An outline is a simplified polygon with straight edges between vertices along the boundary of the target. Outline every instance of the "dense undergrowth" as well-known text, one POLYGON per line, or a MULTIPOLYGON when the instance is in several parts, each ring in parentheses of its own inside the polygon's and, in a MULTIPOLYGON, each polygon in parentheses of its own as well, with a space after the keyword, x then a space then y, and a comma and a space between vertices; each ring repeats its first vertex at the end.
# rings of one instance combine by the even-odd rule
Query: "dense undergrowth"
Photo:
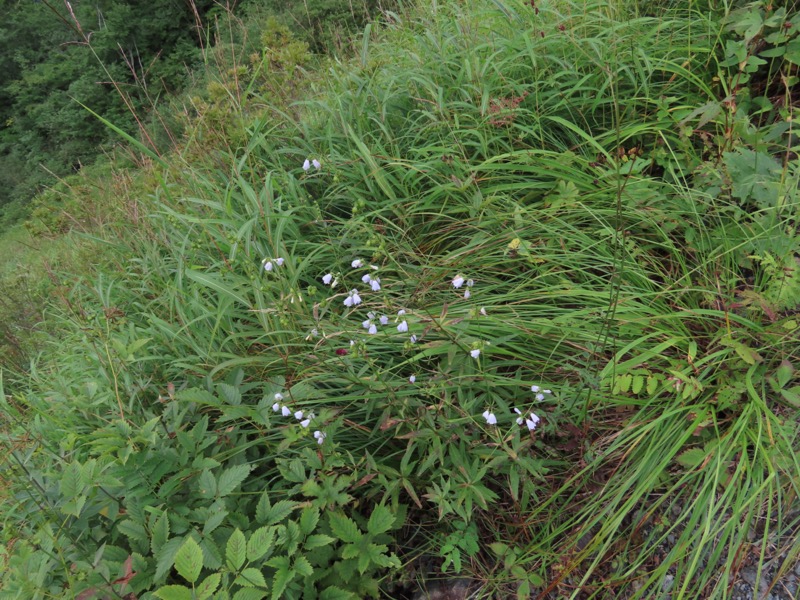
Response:
POLYGON ((59 334, 27 373, 7 372, 4 400, 9 496, 3 514, 8 547, 0 597, 315 598, 407 597, 417 584, 460 573, 475 580, 483 597, 655 597, 671 577, 673 598, 725 598, 742 563, 777 556, 787 571, 797 560, 798 303, 798 173, 793 126, 799 17, 767 6, 632 6, 623 3, 495 2, 424 3, 412 13, 385 13, 382 29, 367 27, 354 56, 322 77, 298 54, 285 58, 296 95, 221 119, 245 128, 236 144, 218 127, 215 139, 229 140, 202 166, 155 165, 153 195, 111 236, 95 235, 98 247, 108 247, 100 274, 59 289, 47 312, 59 334))

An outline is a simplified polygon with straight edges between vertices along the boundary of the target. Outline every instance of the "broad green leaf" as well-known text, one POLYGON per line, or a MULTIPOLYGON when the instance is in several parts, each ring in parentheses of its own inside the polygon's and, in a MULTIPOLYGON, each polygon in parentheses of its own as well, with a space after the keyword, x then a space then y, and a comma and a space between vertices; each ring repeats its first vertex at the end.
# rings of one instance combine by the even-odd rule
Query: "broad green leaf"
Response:
POLYGON ((235 579, 234 583, 246 587, 262 587, 266 588, 267 584, 263 575, 259 569, 248 567, 243 570, 235 579))
POLYGON ((320 516, 319 509, 315 507, 305 507, 302 512, 299 521, 300 530, 305 535, 309 535, 317 526, 320 516))
POLYGON ((156 569, 154 577, 155 581, 161 580, 168 574, 174 563, 175 557, 178 551, 183 544, 183 540, 180 536, 169 540, 163 545, 157 554, 156 569))
POLYGON ((358 600, 358 596, 357 596, 351 592, 343 590, 335 586, 330 586, 323 590, 319 595, 320 600, 358 600))
POLYGON ((342 541, 348 543, 356 543, 361 539, 362 535, 356 523, 351 519, 340 513, 332 512, 329 516, 329 520, 332 532, 342 541))
POLYGON ((219 392, 229 405, 237 406, 237 405, 241 404, 242 396, 240 390, 235 386, 223 382, 218 384, 217 388, 219 392))
POLYGON ((226 558, 229 566, 232 570, 237 571, 243 566, 246 558, 246 542, 244 534, 237 528, 231 535, 227 542, 226 551, 226 558))
POLYGON ((305 577, 311 577, 313 573, 313 568, 308 560, 305 556, 300 555, 296 557, 293 567, 300 576, 305 577))
POLYGON ((224 521, 228 514, 228 510, 218 510, 210 515, 206 520, 203 529, 203 535, 206 536, 211 533, 224 521))
POLYGON ((228 495, 236 489, 248 476, 252 468, 250 465, 236 465, 227 469, 220 474, 217 483, 217 493, 218 497, 223 497, 228 495))
POLYGON ((285 589, 289 583, 294 578, 295 572, 293 569, 280 568, 275 573, 273 577, 273 584, 271 599, 274 600, 280 600, 285 589))
POLYGON ((707 456, 706 452, 702 449, 698 448, 693 448, 682 453, 676 457, 677 462, 683 466, 689 468, 697 468, 706 460, 707 456))
POLYGON ((178 585, 169 585, 161 588, 154 593, 154 595, 162 600, 192 600, 192 590, 184 586, 178 585))
POLYGON ((151 530, 151 550, 154 555, 158 553, 159 549, 166 543, 169 538, 170 526, 168 516, 165 510, 156 521, 151 530))
POLYGON ((373 536, 375 536, 390 530, 392 528, 395 519, 389 508, 384 505, 376 505, 374 508, 367 525, 367 531, 373 536))
POLYGON ((198 493, 201 498, 211 499, 217 495, 217 483, 213 474, 208 470, 203 470, 198 479, 198 493))
POLYGON ((176 554, 175 561, 175 568, 180 576, 191 583, 195 583, 199 577, 203 564, 203 554, 197 542, 192 537, 187 537, 184 543, 176 554))
POLYGON ((328 545, 334 542, 335 538, 326 535, 320 534, 315 534, 307 537, 304 543, 304 548, 309 550, 328 545))
POLYGON ((197 587, 195 591, 196 600, 206 600, 212 596, 219 586, 221 579, 221 573, 213 573, 213 574, 204 579, 197 587))
POLYGON ((252 562, 261 558, 270 550, 273 544, 275 535, 275 527, 264 526, 253 532, 247 543, 247 559, 252 562))
POLYGON ((296 503, 288 500, 282 500, 271 506, 266 515, 265 521, 267 525, 273 525, 278 523, 288 516, 296 507, 296 503))
POLYGON ((271 505, 268 492, 264 491, 259 499, 256 509, 256 520, 260 523, 266 523, 271 509, 271 505))
POLYGON ((117 524, 117 530, 129 538, 134 540, 149 541, 147 533, 143 525, 130 519, 126 519, 117 524))
POLYGON ((238 590, 234 596, 233 595, 233 600, 260 600, 266 597, 268 591, 255 588, 243 588, 238 590))
POLYGON ((62 475, 59 486, 61 497, 65 499, 72 499, 82 490, 81 479, 81 469, 80 464, 73 462, 67 466, 62 475))

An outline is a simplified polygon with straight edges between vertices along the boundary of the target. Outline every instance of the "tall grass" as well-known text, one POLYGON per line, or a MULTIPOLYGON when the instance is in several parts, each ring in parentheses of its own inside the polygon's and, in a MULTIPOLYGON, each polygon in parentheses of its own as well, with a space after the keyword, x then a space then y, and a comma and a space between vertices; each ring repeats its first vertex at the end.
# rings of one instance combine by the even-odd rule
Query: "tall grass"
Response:
POLYGON ((775 266, 797 251, 797 181, 792 161, 770 175, 783 203, 752 209, 728 168, 750 149, 744 139, 731 139, 718 82, 722 24, 709 12, 668 11, 657 17, 630 16, 625 6, 596 2, 525 5, 494 1, 465 5, 432 2, 364 33, 358 56, 320 82, 313 98, 249 123, 245 142, 216 169, 197 170, 157 191, 148 223, 126 238, 131 252, 115 273, 75 287, 60 317, 71 331, 4 407, 49 459, 15 453, 17 476, 30 485, 5 522, 29 520, 50 543, 42 565, 82 560, 79 571, 26 588, 113 589, 129 555, 140 575, 125 581, 138 594, 165 588, 192 575, 176 558, 178 548, 202 547, 204 572, 233 594, 247 588, 230 559, 232 540, 279 522, 284 542, 293 520, 271 522, 257 502, 262 490, 294 506, 321 510, 320 534, 334 539, 328 559, 285 550, 291 560, 309 559, 318 578, 304 588, 272 561, 260 566, 274 597, 313 597, 341 588, 355 597, 399 590, 412 578, 464 570, 478 581, 484 596, 655 597, 670 580, 676 598, 730 597, 730 583, 750 550, 759 562, 783 554, 785 569, 796 559, 796 413, 790 402, 798 346, 787 272, 775 266), (376 541, 384 506, 403 527, 375 545, 374 563, 353 565, 342 517, 376 541), (316 415, 307 429, 279 416, 284 405, 316 415), (208 494, 209 480, 220 486, 245 469, 226 494, 208 494), (100 569, 90 559, 103 542, 111 548, 100 569), (696 108, 716 103, 721 111, 708 120, 696 108), (356 288, 364 301, 353 307, 344 303, 356 288), (542 420, 530 431, 524 420, 533 413, 542 420), (320 169, 301 167, 307 158, 320 160, 320 169), (367 277, 380 277, 380 290, 370 290, 367 277))

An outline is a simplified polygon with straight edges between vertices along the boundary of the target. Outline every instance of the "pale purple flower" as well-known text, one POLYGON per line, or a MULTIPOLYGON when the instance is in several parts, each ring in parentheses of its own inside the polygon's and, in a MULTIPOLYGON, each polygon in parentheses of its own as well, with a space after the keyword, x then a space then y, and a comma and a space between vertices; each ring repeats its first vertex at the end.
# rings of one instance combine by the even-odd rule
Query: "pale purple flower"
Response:
POLYGON ((473 287, 474 283, 474 281, 473 279, 469 279, 466 281, 466 285, 469 287, 473 287))
POLYGON ((281 407, 281 412, 284 417, 287 417, 291 415, 291 411, 288 407, 284 406, 281 407))
POLYGON ((474 349, 470 351, 470 355, 472 358, 477 360, 479 357, 481 353, 480 349, 474 349))
POLYGON ((279 257, 273 260, 279 266, 283 266, 285 259, 281 257, 279 257))
POLYGON ((466 289, 464 293, 464 297, 465 299, 469 299, 471 295, 471 293, 469 289, 466 289))
POLYGON ((457 289, 461 287, 464 283, 465 282, 464 278, 460 275, 457 275, 452 281, 452 283, 453 287, 457 289))
POLYGON ((410 338, 410 342, 413 344, 417 342, 418 340, 417 336, 416 335, 412 335, 410 338))
POLYGON ((543 401, 545 397, 546 396, 542 393, 539 393, 535 395, 535 399, 538 401, 543 401))
POLYGON ((530 413, 530 418, 525 420, 526 425, 530 431, 533 431, 537 426, 541 419, 534 413, 530 413))
POLYGON ((482 415, 486 421, 488 425, 496 425, 497 423, 497 419, 495 415, 491 412, 487 410, 482 413, 482 415))
POLYGON ((322 277, 322 282, 326 285, 330 285, 333 279, 333 275, 332 273, 328 273, 322 277))
POLYGON ((344 305, 348 307, 356 306, 361 303, 361 299, 356 289, 353 289, 348 296, 344 301, 344 305))
POLYGON ((295 412, 293 416, 298 420, 302 420, 304 415, 303 411, 301 410, 299 410, 295 412))
POLYGON ((308 171, 310 169, 311 165, 310 161, 307 159, 306 158, 302 166, 302 167, 304 171, 308 171))
POLYGON ((411 375, 409 378, 409 382, 413 384, 416 380, 416 376, 415 375, 411 375))
POLYGON ((310 423, 314 418, 315 417, 314 413, 309 413, 306 418, 300 422, 301 427, 305 428, 309 428, 310 423))
POLYGON ((404 320, 397 326, 397 330, 402 333, 407 332, 408 330, 408 324, 406 320, 404 320))
POLYGON ((264 269, 268 272, 272 271, 274 266, 271 260, 265 260, 264 265, 264 269))
POLYGON ((282 401, 284 398, 284 397, 281 393, 277 393, 274 395, 274 399, 278 402, 282 401))
POLYGON ((380 279, 378 278, 373 278, 375 279, 371 279, 370 284, 372 291, 376 292, 380 290, 381 288, 380 283, 380 279))
POLYGON ((362 267, 364 263, 361 259, 356 259, 351 262, 351 267, 354 268, 358 268, 362 267))
POLYGON ((375 324, 370 324, 368 331, 369 334, 373 335, 377 333, 377 326, 376 328, 375 324))
POLYGON ((524 417, 522 416, 522 412, 517 408, 516 407, 512 410, 519 416, 516 420, 517 425, 522 425, 524 421, 524 417))
POLYGON ((369 274, 365 274, 361 279, 363 283, 368 284, 369 284, 371 280, 371 276, 369 274))
POLYGON ((315 431, 313 435, 317 440, 318 444, 322 444, 327 436, 327 434, 321 431, 315 431))
POLYGON ((272 408, 274 412, 278 412, 280 409, 280 404, 277 402, 272 405, 272 408))
POLYGON ((384 315, 382 315, 379 320, 381 325, 385 325, 384 326, 388 324, 389 320, 388 316, 384 315))
POLYGON ((318 171, 321 167, 321 164, 319 160, 315 159, 312 160, 312 164, 318 171))
POLYGON ((370 319, 368 319, 362 322, 362 327, 365 329, 369 329, 369 328, 372 324, 372 320, 370 319))
POLYGON ((536 393, 540 391, 540 387, 537 385, 532 385, 531 387, 531 391, 536 393))

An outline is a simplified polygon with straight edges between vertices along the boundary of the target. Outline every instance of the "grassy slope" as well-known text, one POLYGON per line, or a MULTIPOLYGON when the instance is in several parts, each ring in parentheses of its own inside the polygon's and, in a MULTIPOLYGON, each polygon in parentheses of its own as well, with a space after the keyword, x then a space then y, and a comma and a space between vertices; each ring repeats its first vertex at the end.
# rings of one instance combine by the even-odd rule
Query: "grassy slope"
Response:
MULTIPOLYGON (((203 475, 180 460, 186 430, 218 443, 188 452, 249 473, 222 502, 232 515, 201 541, 211 556, 241 529, 253 536, 256 494, 267 487, 275 498, 317 505, 328 533, 342 534, 333 514, 346 514, 362 526, 378 501, 406 519, 391 548, 405 564, 396 581, 428 562, 463 567, 501 595, 530 586, 566 594, 651 596, 670 574, 685 597, 723 597, 745 547, 765 555, 769 535, 797 530, 787 510, 796 494, 795 422, 779 393, 795 379, 784 367, 798 359, 785 272, 758 266, 790 258, 797 247, 793 164, 773 174, 788 203, 750 207, 731 190, 728 167, 750 150, 741 140, 725 138, 725 115, 695 127, 704 133, 687 137, 684 122, 701 117, 694 108, 719 101, 713 81, 721 25, 702 13, 635 18, 609 3, 531 7, 507 3, 435 4, 363 41, 360 56, 322 81, 314 99, 293 108, 300 119, 272 115, 249 123, 245 147, 160 189, 147 224, 138 226, 124 270, 73 291, 68 355, 54 356, 33 373, 26 411, 40 415, 31 433, 67 461, 63 467, 37 463, 57 513, 72 515, 70 528, 95 524, 98 538, 121 549, 107 564, 119 570, 127 551, 143 555, 139 569, 164 584, 155 532, 141 540, 129 521, 150 532, 163 506, 185 506, 172 537, 204 530, 212 498, 205 500, 203 475), (94 460, 103 474, 85 481, 83 512, 63 492, 67 475, 94 460), (316 413, 307 430, 269 410, 278 392, 292 409, 316 413), (515 407, 542 418, 534 434, 516 423, 515 407), (131 516, 100 524, 91 515, 121 509, 131 516), (748 536, 762 518, 769 522, 754 545, 748 536), (353 288, 364 298, 356 308, 344 303, 353 288), (301 170, 306 158, 320 158, 322 169, 301 170), (381 278, 378 292, 362 282, 365 275, 381 278), (317 456, 313 429, 327 435, 317 456), (329 272, 338 280, 333 290, 320 281, 329 272), (672 534, 679 538, 662 557, 663 542, 672 534), (285 259, 265 273, 263 259, 285 259), (551 390, 539 402, 530 386, 551 390), (110 503, 93 486, 103 485, 115 500, 110 503), (458 274, 475 285, 453 288, 458 274), (379 268, 351 267, 356 258, 379 268), (158 436, 162 426, 177 442, 158 436), (493 412, 497 426, 480 415, 493 412)), ((341 547, 331 565, 313 565, 329 584, 353 568, 341 547)), ((78 535, 71 553, 90 556, 97 541, 78 535)), ((140 578, 138 590, 151 589, 154 581, 140 578)), ((355 594, 370 593, 368 576, 355 594)), ((309 593, 291 583, 287 595, 309 593)), ((271 586, 278 575, 264 565, 271 586)))

